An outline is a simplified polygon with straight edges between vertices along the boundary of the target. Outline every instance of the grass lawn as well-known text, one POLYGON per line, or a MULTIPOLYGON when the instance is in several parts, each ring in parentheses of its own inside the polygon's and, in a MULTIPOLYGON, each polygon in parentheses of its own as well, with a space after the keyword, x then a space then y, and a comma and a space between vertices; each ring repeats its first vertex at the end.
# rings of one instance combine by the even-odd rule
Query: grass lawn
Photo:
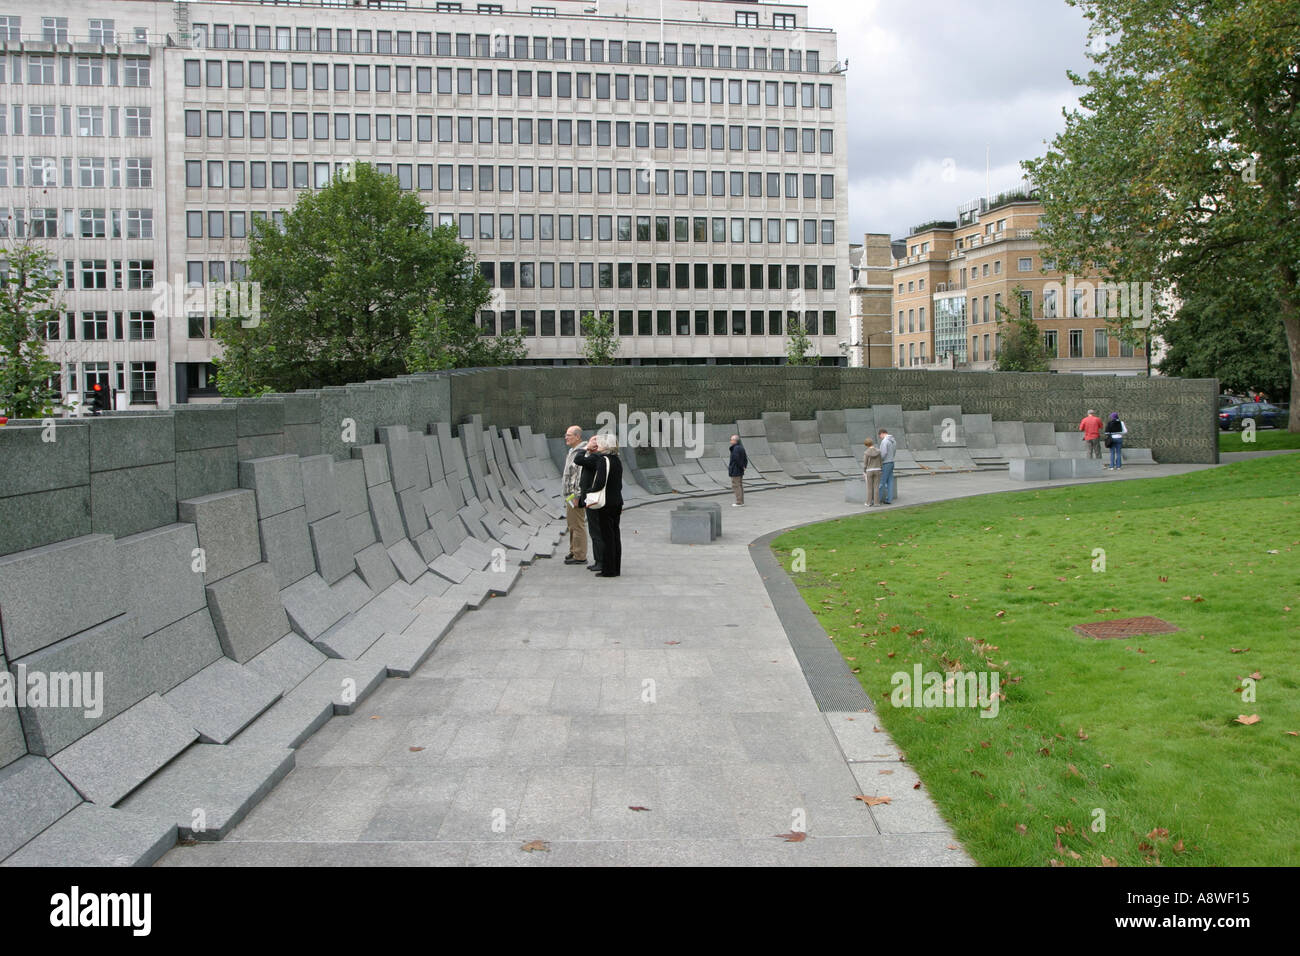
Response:
POLYGON ((1258 429, 1254 434, 1254 442, 1242 442, 1242 431, 1219 432, 1219 452, 1234 452, 1285 449, 1300 449, 1300 434, 1278 429, 1258 429))
POLYGON ((869 511, 787 533, 774 541, 774 551, 789 571, 795 547, 804 549, 805 570, 791 576, 877 707, 877 721, 895 738, 970 854, 984 865, 1294 865, 1300 862, 1300 815, 1295 811, 1300 764, 1300 460, 1281 455, 1175 477, 991 495, 900 510, 869 511), (924 671, 998 671, 1003 686, 995 717, 970 707, 894 707, 892 676, 919 663, 924 671), (1096 640, 1075 633, 1072 624, 1152 615, 1183 629, 1163 636, 1096 640))

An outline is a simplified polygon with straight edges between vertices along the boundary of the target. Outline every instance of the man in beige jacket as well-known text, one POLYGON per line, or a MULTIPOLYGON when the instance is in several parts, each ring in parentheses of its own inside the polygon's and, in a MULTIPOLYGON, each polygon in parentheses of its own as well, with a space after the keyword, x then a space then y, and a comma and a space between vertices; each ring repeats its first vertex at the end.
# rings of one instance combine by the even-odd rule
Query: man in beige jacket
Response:
POLYGON ((562 489, 565 501, 567 527, 570 540, 570 550, 565 559, 565 565, 579 564, 586 566, 587 551, 586 514, 584 509, 578 506, 579 483, 582 471, 574 462, 575 456, 584 446, 581 426, 573 425, 567 429, 564 440, 569 449, 562 474, 562 489))

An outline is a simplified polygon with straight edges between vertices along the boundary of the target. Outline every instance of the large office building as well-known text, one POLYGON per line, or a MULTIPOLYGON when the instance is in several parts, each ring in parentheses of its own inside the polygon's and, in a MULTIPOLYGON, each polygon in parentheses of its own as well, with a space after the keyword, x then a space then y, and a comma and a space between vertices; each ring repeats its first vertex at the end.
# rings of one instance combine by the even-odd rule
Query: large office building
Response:
POLYGON ((0 201, 6 246, 29 239, 54 253, 63 270, 62 321, 49 324, 49 353, 60 365, 64 393, 84 393, 95 381, 110 385, 130 408, 212 398, 213 316, 164 288, 242 280, 252 219, 281 217, 301 192, 320 189, 354 161, 370 162, 424 200, 430 224, 454 223, 496 290, 480 321, 489 334, 521 328, 533 362, 578 361, 584 312, 611 318, 620 336, 620 362, 779 362, 790 321, 804 322, 817 353, 839 362, 848 306, 846 99, 834 32, 810 25, 806 6, 726 0, 516 0, 499 3, 174 3, 157 0, 51 0, 39 3, 0 4, 0 201))
POLYGON ((1044 209, 1030 190, 1023 190, 962 204, 955 219, 916 225, 893 260, 894 367, 994 369, 1000 344, 999 318, 1005 308, 1011 315, 1029 314, 1040 329, 1053 372, 1134 375, 1146 372, 1145 341, 1126 341, 1116 335, 1115 316, 1139 311, 1114 289, 1105 288, 1095 269, 1066 267, 1044 256, 1035 234, 1044 209))

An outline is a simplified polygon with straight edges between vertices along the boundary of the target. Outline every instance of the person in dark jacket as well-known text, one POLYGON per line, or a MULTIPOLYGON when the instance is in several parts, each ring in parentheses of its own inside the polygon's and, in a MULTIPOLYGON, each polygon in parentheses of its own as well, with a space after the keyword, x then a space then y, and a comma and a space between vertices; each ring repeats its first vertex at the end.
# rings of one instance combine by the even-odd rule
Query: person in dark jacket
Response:
POLYGON ((607 466, 604 470, 598 471, 591 490, 595 492, 605 489, 605 505, 594 512, 600 525, 603 544, 602 569, 600 577, 618 577, 621 573, 621 540, 620 525, 623 502, 621 494, 622 480, 622 467, 616 439, 611 435, 597 436, 597 450, 607 466))
MULTIPOLYGON (((597 439, 594 435, 577 453, 574 458, 574 463, 581 471, 578 488, 578 502, 585 508, 586 494, 593 490, 592 485, 598 474, 598 469, 603 469, 603 458, 597 453, 597 439)), ((588 566, 588 570, 599 573, 603 566, 604 542, 597 510, 587 514, 587 530, 593 563, 588 566)))
POLYGON ((743 478, 747 464, 747 455, 738 435, 732 435, 730 439, 730 455, 728 469, 728 473, 731 478, 733 492, 736 499, 732 506, 744 506, 743 478))

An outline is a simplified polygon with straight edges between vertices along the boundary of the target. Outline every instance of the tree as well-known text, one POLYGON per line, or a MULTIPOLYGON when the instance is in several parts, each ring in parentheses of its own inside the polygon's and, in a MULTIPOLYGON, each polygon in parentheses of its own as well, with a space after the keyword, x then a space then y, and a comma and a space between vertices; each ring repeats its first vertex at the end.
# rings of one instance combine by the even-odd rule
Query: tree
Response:
POLYGON ((788 365, 801 366, 818 364, 819 358, 815 352, 811 354, 812 344, 805 325, 798 312, 793 312, 788 324, 788 333, 786 351, 788 365))
POLYGON ((995 370, 1000 371, 1041 372, 1050 371, 1050 359, 1046 351, 1041 330, 1034 321, 1025 300, 1021 295, 1022 289, 1018 285, 1013 291, 1014 298, 1019 304, 1019 313, 1013 317, 1008 307, 1000 302, 995 305, 999 335, 999 343, 995 360, 995 370))
MULTIPOLYGON (((1094 67, 1085 78, 1069 74, 1083 91, 1080 110, 1065 112, 1066 126, 1043 157, 1024 165, 1043 193, 1045 212, 1039 237, 1060 261, 1095 261, 1104 274, 1120 281, 1150 281, 1158 290, 1173 289, 1182 297, 1207 288, 1270 304, 1286 332, 1292 398, 1300 382, 1300 27, 1295 5, 1271 0, 1070 0, 1092 21, 1094 67)), ((1196 307, 1198 315, 1226 317, 1225 309, 1196 307)), ((1291 429, 1300 431, 1300 417, 1291 416, 1291 429)))
POLYGON ((0 250, 0 258, 7 264, 0 276, 0 412, 14 418, 43 417, 49 415, 59 400, 58 392, 51 384, 60 367, 47 357, 44 341, 49 322, 58 324, 60 316, 57 294, 61 279, 56 260, 46 251, 30 244, 0 250))
POLYGON ((248 265, 248 280, 260 284, 260 314, 252 317, 235 316, 218 321, 217 336, 225 348, 218 365, 218 386, 227 395, 341 384, 401 374, 415 365, 446 367, 493 352, 472 347, 478 336, 475 314, 489 299, 489 288, 469 250, 457 240, 454 227, 427 228, 424 208, 417 195, 399 190, 396 178, 379 174, 369 164, 359 163, 319 192, 301 194, 294 208, 285 212, 283 229, 266 219, 254 220, 248 265), (411 349, 416 326, 426 353, 411 349))
POLYGON ((621 342, 615 331, 613 319, 598 317, 595 312, 588 310, 581 314, 582 333, 585 337, 582 349, 584 356, 590 365, 611 365, 621 346, 621 342))
POLYGON ((407 370, 416 372, 455 368, 470 368, 494 365, 514 364, 527 355, 527 349, 522 331, 517 329, 494 336, 485 335, 477 326, 451 321, 442 302, 433 301, 423 310, 413 315, 411 323, 411 338, 405 353, 407 370))

